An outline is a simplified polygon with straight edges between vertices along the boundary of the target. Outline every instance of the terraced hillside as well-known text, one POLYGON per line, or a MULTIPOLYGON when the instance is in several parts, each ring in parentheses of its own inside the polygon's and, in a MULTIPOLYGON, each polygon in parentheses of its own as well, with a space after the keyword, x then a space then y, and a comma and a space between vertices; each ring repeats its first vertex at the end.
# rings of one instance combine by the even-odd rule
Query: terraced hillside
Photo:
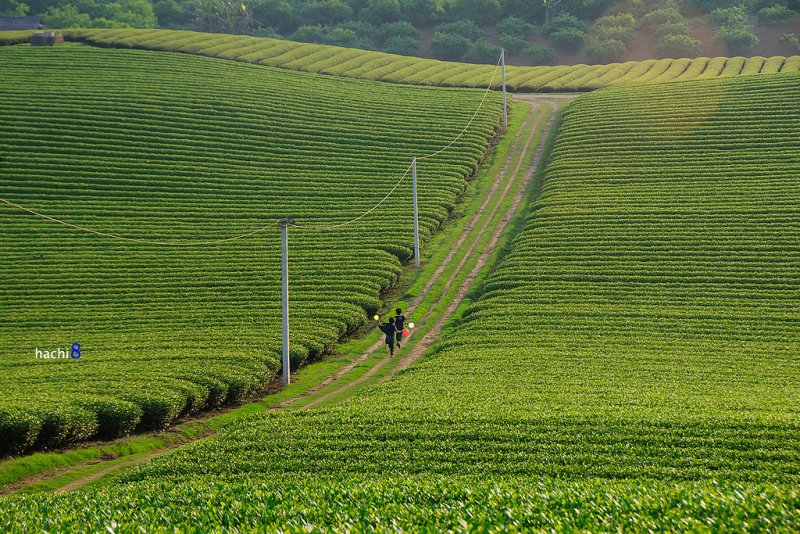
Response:
MULTIPOLYGON (((354 49, 265 38, 171 30, 90 29, 65 31, 65 38, 103 46, 138 48, 188 53, 303 71, 348 77, 411 84, 466 87, 485 87, 495 66, 449 62, 354 49)), ((800 56, 756 57, 672 59, 634 61, 616 64, 525 67, 510 66, 507 70, 507 86, 512 91, 587 91, 609 86, 621 86, 745 75, 800 72, 800 56)), ((16 43, 26 40, 25 32, 0 32, 0 42, 16 43)), ((498 78, 494 87, 501 86, 498 78)))
POLYGON ((0 505, 0 520, 24 515, 46 529, 117 523, 122 531, 138 525, 189 524, 203 528, 213 525, 279 527, 468 529, 474 527, 613 530, 787 529, 800 524, 800 427, 800 301, 800 207, 799 76, 775 75, 600 91, 576 100, 566 114, 542 192, 507 258, 487 281, 483 293, 433 357, 346 403, 327 410, 259 415, 233 425, 211 439, 150 462, 100 493, 12 498, 0 505))
POLYGON ((0 326, 0 448, 4 453, 163 426, 180 415, 248 397, 266 386, 280 366, 280 249, 276 219, 289 215, 308 228, 290 230, 292 359, 296 366, 362 324, 380 304, 379 293, 393 283, 412 250, 410 179, 403 180, 376 216, 333 231, 317 230, 355 218, 389 193, 407 169, 412 156, 438 151, 469 124, 466 134, 442 154, 419 162, 421 232, 424 239, 442 223, 480 161, 499 123, 499 97, 491 92, 473 122, 469 122, 487 93, 482 91, 418 88, 313 75, 181 54, 106 49, 72 44, 50 49, 0 47, 0 197, 64 221, 137 240, 169 242, 203 242, 243 234, 247 238, 205 246, 166 246, 104 238, 38 218, 8 204, 0 204, 0 295, 3 318, 0 326), (36 359, 36 350, 72 352, 73 343, 80 344, 80 359, 36 359))

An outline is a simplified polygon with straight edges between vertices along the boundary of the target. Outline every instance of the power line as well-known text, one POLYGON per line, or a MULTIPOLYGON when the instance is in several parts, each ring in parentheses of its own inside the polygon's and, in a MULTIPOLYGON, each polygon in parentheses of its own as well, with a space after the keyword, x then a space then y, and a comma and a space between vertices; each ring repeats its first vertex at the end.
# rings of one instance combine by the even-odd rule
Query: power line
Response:
POLYGON ((44 214, 10 201, 6 199, 0 198, 0 202, 4 203, 39 217, 85 232, 100 236, 117 240, 142 244, 148 244, 166 246, 193 246, 212 245, 242 239, 266 231, 267 229, 274 228, 275 223, 263 226, 250 232, 221 239, 205 241, 188 241, 184 242, 176 241, 164 241, 133 238, 122 236, 115 234, 99 231, 64 221, 44 214))
MULTIPOLYGON (((276 221, 245 233, 215 240, 197 241, 167 241, 133 238, 96 230, 64 221, 55 217, 49 216, 6 199, 0 198, 1 202, 41 218, 81 231, 116 240, 134 243, 164 246, 205 246, 219 244, 249 237, 275 227, 276 221)), ((293 223, 291 224, 299 229, 324 231, 333 230, 352 224, 364 218, 378 208, 393 194, 408 175, 413 164, 408 166, 404 173, 388 194, 359 216, 344 222, 333 225, 300 225, 293 223)), ((495 67, 491 78, 478 107, 465 126, 450 142, 441 149, 425 155, 416 157, 417 160, 430 159, 442 153, 454 145, 467 131, 481 110, 490 91, 502 59, 502 54, 495 67)))
MULTIPOLYGON (((442 153, 455 144, 466 132, 474 121, 483 106, 492 86, 502 59, 502 54, 495 67, 491 78, 478 107, 465 126, 446 146, 434 152, 422 156, 416 157, 417 160, 432 158, 442 153)), ((380 201, 361 215, 350 220, 339 224, 326 226, 320 225, 311 226, 292 224, 292 226, 302 229, 308 229, 324 231, 337 229, 353 223, 367 216, 385 202, 404 180, 413 166, 413 162, 387 195, 383 197, 380 201)))
POLYGON ((295 223, 291 224, 291 225, 300 229, 325 231, 337 229, 346 226, 364 218, 384 203, 389 198, 405 179, 411 169, 411 165, 408 167, 402 176, 389 192, 376 204, 360 215, 348 221, 334 225, 299 225, 295 223))
POLYGON ((458 141, 468 129, 477 116, 485 101, 488 95, 500 64, 500 60, 498 60, 489 83, 478 107, 464 128, 448 145, 439 150, 429 154, 421 156, 417 156, 418 160, 431 158, 442 153, 458 141))

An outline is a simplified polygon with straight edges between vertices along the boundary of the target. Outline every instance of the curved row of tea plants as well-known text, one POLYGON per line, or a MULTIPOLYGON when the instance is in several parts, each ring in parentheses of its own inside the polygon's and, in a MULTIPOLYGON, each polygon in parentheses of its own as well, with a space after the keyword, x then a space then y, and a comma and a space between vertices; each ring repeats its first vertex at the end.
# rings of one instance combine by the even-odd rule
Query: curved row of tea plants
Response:
POLYGON ((472 527, 613 530, 792 529, 800 520, 800 423, 800 292, 800 109, 800 76, 776 75, 605 90, 577 99, 566 112, 542 191, 513 247, 459 323, 448 330, 435 356, 329 410, 258 415, 236 422, 208 440, 144 464, 99 493, 17 498, 2 503, 0 514, 22 516, 57 529, 81 526, 99 529, 113 521, 124 530, 165 520, 168 525, 310 527, 468 529, 472 527))
MULTIPOLYGON (((495 66, 449 62, 332 46, 237 35, 215 34, 172 30, 88 29, 65 31, 65 38, 102 46, 125 47, 188 53, 316 73, 399 83, 462 87, 486 87, 495 66)), ((767 58, 755 57, 672 59, 633 61, 619 64, 527 67, 508 66, 507 71, 507 87, 513 91, 587 91, 613 85, 629 85, 765 73, 800 72, 800 56, 778 56, 767 58)), ((20 41, 20 34, 8 32, 5 40, 13 44, 20 41)), ((498 73, 493 86, 500 87, 501 80, 498 73)), ((0 31, 0 43, 5 39, 0 31)))
POLYGON ((800 521, 800 491, 783 485, 642 480, 563 480, 523 477, 484 478, 443 476, 438 474, 370 476, 347 475, 336 478, 282 475, 268 478, 242 476, 235 484, 202 477, 174 481, 164 478, 106 489, 57 495, 39 494, 0 500, 0 518, 9 533, 40 531, 51 532, 112 530, 116 533, 159 532, 180 525, 179 530, 210 532, 266 531, 271 532, 374 532, 449 532, 635 531, 706 532, 713 526, 745 525, 755 531, 788 531, 800 521))
MULTIPOLYGON (((411 157, 439 150, 464 128, 485 94, 478 91, 410 87, 297 73, 180 54, 108 49, 70 44, 50 49, 21 46, 0 48, 0 197, 72 223, 131 238, 166 241, 208 241, 267 227, 265 231, 241 240, 211 246, 169 247, 123 242, 84 233, 35 217, 5 204, 0 205, 0 241, 3 319, 0 327, 0 450, 4 453, 126 434, 135 429, 161 428, 183 414, 245 398, 263 389, 280 367, 280 251, 277 219, 287 215, 308 226, 340 223, 360 215, 388 193, 409 166, 411 157), (62 350, 68 357, 55 360, 36 358, 37 352, 62 350), (69 358, 74 343, 80 343, 81 358, 69 358)), ((334 232, 290 229, 292 359, 295 367, 358 327, 380 306, 379 294, 396 280, 413 243, 409 178, 374 215, 334 232)), ((498 125, 500 107, 497 95, 492 93, 464 137, 440 156, 419 162, 420 223, 423 240, 444 221, 483 155, 498 125)))

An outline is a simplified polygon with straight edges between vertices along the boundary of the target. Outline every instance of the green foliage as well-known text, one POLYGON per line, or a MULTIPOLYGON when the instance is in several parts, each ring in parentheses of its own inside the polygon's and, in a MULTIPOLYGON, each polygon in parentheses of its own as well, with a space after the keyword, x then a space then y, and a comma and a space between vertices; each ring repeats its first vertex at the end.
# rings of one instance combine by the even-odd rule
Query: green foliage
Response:
POLYGON ((543 26, 543 32, 555 45, 563 50, 570 52, 574 52, 580 49, 583 45, 586 34, 587 28, 586 24, 573 15, 567 13, 563 13, 558 15, 543 26))
POLYGON ((478 20, 485 24, 491 24, 496 22, 501 14, 501 5, 500 0, 452 0, 452 4, 448 10, 452 17, 462 19, 478 20))
POLYGON ((595 29, 599 40, 603 41, 612 40, 620 41, 626 44, 630 43, 635 37, 636 33, 635 29, 631 27, 615 26, 609 26, 605 25, 595 29))
POLYGON ((68 4, 63 7, 52 7, 43 15, 42 19, 45 24, 51 27, 60 28, 84 28, 93 26, 92 19, 88 14, 80 12, 74 5, 68 4))
POLYGON ((389 522, 393 531, 422 532, 578 532, 659 532, 673 529, 683 532, 706 532, 710 523, 721 531, 774 530, 800 522, 800 501, 790 485, 727 483, 700 481, 663 482, 658 480, 562 480, 515 477, 459 477, 429 474, 368 476, 354 472, 335 478, 283 474, 267 477, 244 474, 237 480, 218 481, 207 477, 177 477, 87 491, 8 497, 0 508, 0 522, 13 526, 24 518, 46 532, 111 531, 123 533, 168 531, 217 532, 299 532, 311 530, 325 532, 381 532, 389 522))
POLYGON ((716 9, 724 9, 732 7, 738 7, 745 4, 747 0, 683 0, 689 5, 697 8, 704 12, 710 13, 716 9))
POLYGON ((688 35, 676 34, 668 34, 658 37, 656 44, 656 52, 663 57, 674 57, 678 58, 691 57, 697 57, 700 53, 700 41, 688 35))
POLYGON ((495 64, 499 61, 500 55, 500 48, 491 44, 484 40, 479 40, 469 45, 464 55, 464 60, 473 63, 486 63, 495 64))
POLYGON ((760 9, 757 13, 757 18, 760 24, 764 24, 784 20, 791 18, 795 15, 795 12, 780 4, 777 4, 769 6, 760 9))
POLYGON ((186 3, 175 0, 159 0, 153 4, 153 9, 158 26, 163 28, 180 29, 178 28, 189 27, 192 23, 192 15, 186 3))
POLYGON ((719 26, 747 24, 747 14, 744 8, 740 6, 732 6, 725 8, 718 8, 711 11, 709 16, 713 22, 719 26))
POLYGON ((745 0, 743 3, 748 11, 753 14, 757 14, 762 9, 767 7, 780 6, 796 10, 800 8, 800 2, 797 0, 745 0))
POLYGON ((624 41, 613 39, 604 39, 606 40, 591 39, 587 44, 585 51, 587 61, 594 64, 610 63, 622 60, 627 51, 624 41))
POLYGON ((684 21, 683 16, 675 9, 659 9, 650 12, 643 17, 640 21, 640 26, 645 27, 655 27, 666 24, 676 24, 684 21))
POLYGON ((387 40, 398 37, 409 38, 416 40, 418 40, 420 36, 420 31, 408 22, 404 21, 398 21, 381 25, 377 32, 378 36, 383 40, 387 40))
POLYGON ((719 29, 715 38, 716 41, 724 42, 732 52, 737 53, 742 52, 758 44, 759 40, 753 31, 752 27, 748 25, 726 25, 719 29))
MULTIPOLYGON (((280 367, 280 244, 274 221, 288 215, 304 226, 330 225, 352 219, 374 205, 407 169, 410 155, 437 151, 465 127, 484 92, 382 84, 196 56, 68 44, 56 48, 6 47, 0 54, 0 71, 17 73, 0 79, 0 145, 4 146, 0 177, 11 200, 79 225, 146 240, 181 241, 211 240, 254 231, 252 238, 201 247, 162 247, 101 239, 10 209, 0 209, 0 251, 8 261, 0 262, 4 308, 16 310, 0 324, 0 447, 3 454, 53 447, 91 438, 113 438, 138 430, 165 428, 181 416, 251 398, 264 390, 280 367), (81 359, 36 360, 34 348, 68 348, 71 342, 81 342, 81 359), (58 124, 59 135, 52 137, 34 123, 58 124), (65 294, 76 297, 73 307, 64 306, 65 294), (421 132, 419 122, 431 121, 421 132)), ((348 227, 347 233, 292 228, 292 358, 294 367, 329 350, 341 337, 359 328, 381 303, 378 296, 395 282, 411 252, 413 233, 402 217, 411 210, 407 180, 380 210, 391 225, 377 225, 371 216, 348 227)), ((420 161, 420 228, 424 240, 446 220, 497 128, 500 106, 494 92, 462 138, 441 157, 420 161)), ((285 50, 314 50, 316 46, 269 41, 285 50)), ((183 50, 189 50, 198 34, 181 33, 183 50)), ((320 55, 295 54, 294 60, 321 62, 320 55)), ((228 38, 240 43, 241 37, 211 35, 215 47, 228 38)), ((334 28, 330 35, 352 38, 354 31, 334 28)))
POLYGON ((195 26, 202 31, 212 31, 226 33, 249 33, 252 23, 252 15, 246 5, 237 0, 191 0, 189 4, 195 20, 195 26))
POLYGON ((0 506, 0 523, 13 524, 21 518, 45 531, 117 530, 360 531, 382 530, 495 532, 652 531, 791 531, 800 520, 798 408, 800 330, 800 270, 796 266, 798 209, 797 114, 787 113, 800 98, 800 79, 795 75, 755 76, 607 89, 576 99, 565 112, 540 192, 508 253, 489 276, 455 328, 441 337, 432 356, 343 404, 324 410, 257 414, 228 424, 217 435, 135 467, 101 491, 7 497, 0 506))
POLYGON ((507 35, 501 35, 500 41, 503 48, 512 54, 519 54, 523 52, 527 48, 529 44, 526 40, 518 37, 507 35))
POLYGON ((366 37, 360 36, 353 30, 339 26, 327 32, 323 42, 327 44, 352 48, 357 48, 365 50, 375 50, 375 45, 373 41, 366 37))
POLYGON ((676 23, 666 23, 658 26, 655 31, 655 35, 657 39, 667 36, 674 35, 691 36, 691 29, 687 23, 683 22, 676 23))
POLYGON ((800 39, 797 34, 789 32, 785 32, 778 40, 779 44, 787 45, 794 51, 800 52, 800 39))
POLYGON ((504 19, 498 22, 495 27, 497 32, 500 36, 506 36, 515 37, 519 39, 526 40, 531 37, 536 29, 534 25, 527 22, 521 18, 513 16, 504 19))
POLYGON ((327 36, 328 30, 318 23, 314 25, 304 25, 299 27, 291 36, 291 40, 309 43, 324 43, 327 36))
POLYGON ((301 22, 299 19, 299 12, 290 0, 259 0, 249 5, 253 18, 253 22, 256 27, 275 27, 279 33, 288 34, 297 29, 301 22))
POLYGON ((606 16, 599 18, 595 21, 594 28, 598 30, 606 28, 615 28, 619 27, 626 28, 636 28, 636 20, 632 14, 626 12, 615 15, 606 16))
POLYGON ((372 41, 381 37, 381 33, 377 27, 365 21, 357 20, 350 20, 338 24, 336 28, 350 30, 354 32, 359 38, 363 38, 372 41))
POLYGON ((666 10, 672 10, 676 11, 679 10, 679 5, 678 0, 646 0, 646 6, 649 11, 666 10))
POLYGON ((441 24, 436 27, 436 32, 446 33, 459 36, 467 39, 470 41, 474 41, 483 37, 483 31, 470 19, 441 24))
POLYGON ((383 51, 396 54, 414 56, 418 54, 422 43, 419 40, 409 36, 394 36, 386 40, 383 46, 383 51))
POLYGON ((6 407, 0 406, 0 454, 6 455, 20 453, 33 446, 42 427, 42 423, 41 418, 36 416, 29 410, 22 409, 22 406, 11 406, 6 407))
POLYGON ((437 31, 433 36, 431 44, 431 51, 434 56, 439 59, 452 60, 459 60, 463 58, 464 54, 471 43, 467 38, 456 34, 437 31))
POLYGON ((15 16, 17 17, 29 15, 30 8, 29 4, 16 0, 4 0, 0 2, 0 16, 15 16))
POLYGON ((630 15, 637 19, 643 15, 649 10, 644 0, 621 0, 614 5, 609 11, 609 15, 630 15))
MULTIPOLYGON (((395 69, 397 58, 382 53, 332 48, 318 44, 309 44, 252 37, 163 30, 65 30, 66 40, 77 40, 105 47, 132 47, 145 49, 186 52, 316 73, 321 72, 345 77, 417 84, 465 87, 484 87, 492 72, 490 66, 465 64, 457 65, 421 58, 404 62, 405 68, 395 69)), ((667 81, 678 77, 682 80, 741 75, 743 58, 716 57, 710 62, 702 57, 692 61, 674 62, 670 60, 634 62, 613 67, 597 66, 554 67, 550 68, 507 66, 507 85, 511 90, 536 91, 590 90, 613 85, 636 85, 656 81, 667 81)), ((764 72, 800 73, 800 57, 777 57, 768 58, 769 67, 764 72)), ((0 32, 0 43, 25 42, 30 32, 0 32)), ((533 48, 534 54, 549 47, 533 48)))
POLYGON ((572 27, 568 27, 549 34, 549 39, 559 48, 568 52, 577 52, 583 45, 586 34, 578 28, 572 27))
POLYGON ((311 0, 301 5, 298 19, 309 25, 318 24, 329 25, 333 25, 346 20, 352 18, 353 14, 352 8, 342 0, 311 0))
POLYGON ((523 53, 534 65, 545 65, 552 64, 556 58, 556 51, 547 45, 535 44, 526 48, 523 53))
POLYGON ((400 4, 399 0, 368 0, 366 6, 359 12, 359 16, 365 20, 377 26, 381 24, 398 20, 400 16, 400 4))
POLYGON ((439 0, 400 0, 401 11, 401 15, 403 19, 408 21, 418 27, 427 26, 439 20, 445 12, 439 0))
POLYGON ((587 30, 587 25, 575 16, 568 13, 562 13, 553 18, 550 22, 546 23, 543 27, 543 33, 549 37, 558 32, 569 31, 574 33, 579 32, 585 34, 587 30))
MULTIPOLYGON (((51 27, 65 28, 84 27, 127 28, 149 28, 156 25, 156 16, 153 6, 149 0, 118 0, 111 2, 98 2, 91 0, 77 0, 71 3, 55 3, 42 13, 44 23, 51 27)), ((177 12, 169 14, 175 18, 167 21, 174 22, 179 16, 180 6, 164 3, 159 6, 163 16, 167 16, 165 12, 173 7, 177 12)))

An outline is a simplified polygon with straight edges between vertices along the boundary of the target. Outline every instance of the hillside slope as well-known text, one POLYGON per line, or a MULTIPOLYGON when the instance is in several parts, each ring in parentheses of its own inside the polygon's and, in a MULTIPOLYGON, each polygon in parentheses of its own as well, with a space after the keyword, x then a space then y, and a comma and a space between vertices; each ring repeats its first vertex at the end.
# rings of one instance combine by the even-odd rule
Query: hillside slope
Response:
MULTIPOLYGON (((440 150, 468 125, 486 92, 409 87, 319 76, 186 55, 107 49, 71 44, 58 48, 0 47, 0 197, 66 222, 133 239, 166 242, 201 242, 249 233, 244 239, 203 246, 167 246, 99 237, 39 218, 0 203, 0 240, 3 320, 0 324, 0 452, 16 452, 31 447, 49 447, 92 437, 113 437, 135 429, 161 428, 183 414, 245 398, 263 389, 280 366, 280 236, 276 220, 287 215, 308 228, 291 229, 292 356, 295 367, 365 322, 368 313, 380 306, 379 294, 395 281, 412 248, 411 181, 404 179, 380 210, 381 224, 370 216, 335 231, 317 230, 358 217, 388 194, 409 167, 411 157, 440 150), (80 359, 40 359, 35 353, 60 349, 71 356, 73 344, 80 344, 80 359)), ((498 126, 500 105, 492 92, 463 137, 441 155, 419 162, 421 234, 427 238, 445 219, 476 168, 498 126)))
POLYGON ((567 112, 541 195, 507 258, 487 281, 484 292, 432 358, 346 403, 325 411, 260 415, 233 425, 211 439, 143 465, 115 486, 97 493, 13 498, 0 504, 0 519, 24 515, 50 530, 85 525, 97 530, 114 521, 124 530, 137 525, 217 525, 271 528, 462 529, 470 528, 627 530, 790 529, 800 521, 800 494, 795 486, 800 468, 800 366, 796 357, 800 349, 800 210, 798 201, 800 76, 777 75, 601 91, 578 99, 567 112))
MULTIPOLYGON (((91 29, 64 31, 65 38, 102 46, 181 52, 316 73, 345 77, 409 84, 455 87, 485 87, 495 66, 442 61, 325 45, 302 43, 267 38, 170 30, 91 29)), ((508 66, 507 71, 507 87, 513 91, 588 91, 608 86, 640 84, 781 72, 788 73, 800 71, 800 56, 766 58, 758 56, 752 58, 736 57, 649 60, 601 65, 575 65, 528 67, 508 66)), ((0 32, 0 42, 16 43, 24 40, 24 34, 17 32, 0 32)), ((496 77, 494 87, 500 88, 500 78, 496 77)))

